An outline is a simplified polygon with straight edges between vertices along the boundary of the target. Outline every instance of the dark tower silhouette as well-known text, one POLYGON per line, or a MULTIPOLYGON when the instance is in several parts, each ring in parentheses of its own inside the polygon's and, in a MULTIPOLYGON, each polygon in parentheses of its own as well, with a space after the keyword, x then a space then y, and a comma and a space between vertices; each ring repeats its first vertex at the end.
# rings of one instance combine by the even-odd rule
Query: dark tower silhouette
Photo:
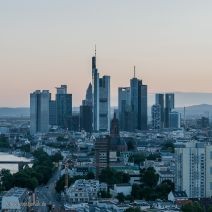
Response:
POLYGON ((119 121, 116 117, 116 113, 114 113, 114 116, 111 122, 111 126, 110 135, 112 138, 117 137, 121 136, 120 135, 119 128, 119 121))

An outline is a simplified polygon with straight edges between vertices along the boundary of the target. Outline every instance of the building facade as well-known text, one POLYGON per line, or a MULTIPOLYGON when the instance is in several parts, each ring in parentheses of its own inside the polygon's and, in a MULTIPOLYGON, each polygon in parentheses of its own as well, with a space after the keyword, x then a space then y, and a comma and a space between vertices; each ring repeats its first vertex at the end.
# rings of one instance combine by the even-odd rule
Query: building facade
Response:
POLYGON ((155 103, 156 105, 160 105, 160 109, 161 119, 161 128, 164 128, 164 123, 165 115, 164 111, 165 113, 164 109, 165 111, 164 106, 164 94, 160 93, 157 93, 155 96, 155 103))
POLYGON ((72 126, 72 94, 68 94, 67 91, 67 85, 60 85, 62 86, 57 88, 56 99, 56 103, 57 125, 64 129, 67 129, 71 130, 72 126))
POLYGON ((151 109, 152 119, 152 128, 155 129, 161 129, 161 106, 156 104, 157 105, 153 105, 151 109))
POLYGON ((165 96, 165 115, 164 113, 165 117, 164 115, 165 119, 164 126, 165 128, 169 128, 170 126, 169 117, 171 112, 175 107, 175 102, 174 93, 166 93, 165 96))
POLYGON ((51 95, 50 94, 48 90, 44 90, 42 91, 38 90, 30 94, 30 132, 32 135, 38 133, 47 133, 49 129, 49 104, 51 95))
POLYGON ((130 87, 131 95, 130 93, 131 99, 131 103, 132 111, 135 115, 134 114, 135 120, 135 125, 136 123, 135 129, 140 130, 147 130, 147 85, 142 84, 142 80, 140 80, 135 77, 131 79, 130 83, 130 87))
POLYGON ((182 145, 175 148, 176 160, 176 168, 175 181, 176 191, 186 191, 189 198, 210 198, 212 195, 212 145, 207 143, 200 142, 194 141, 190 142, 182 145))

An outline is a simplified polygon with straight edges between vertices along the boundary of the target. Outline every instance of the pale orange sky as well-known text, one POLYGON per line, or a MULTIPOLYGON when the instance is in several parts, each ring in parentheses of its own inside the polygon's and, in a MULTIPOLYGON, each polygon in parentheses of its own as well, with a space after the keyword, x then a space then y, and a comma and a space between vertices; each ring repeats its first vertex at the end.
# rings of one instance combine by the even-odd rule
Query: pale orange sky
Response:
POLYGON ((117 105, 117 87, 122 86, 128 86, 133 73, 133 66, 136 64, 137 76, 142 78, 144 83, 148 84, 150 92, 175 91, 212 92, 212 12, 212 2, 204 0, 199 1, 191 0, 109 0, 105 1, 93 0, 86 1, 82 0, 73 1, 67 0, 38 0, 34 1, 24 0, 12 0, 8 1, 0 1, 0 106, 29 106, 29 93, 37 89, 48 89, 53 92, 55 87, 65 83, 69 86, 69 90, 73 95, 73 104, 78 106, 84 97, 87 86, 91 79, 91 58, 94 52, 94 45, 97 44, 97 64, 101 75, 111 75, 111 88, 112 104, 117 105))

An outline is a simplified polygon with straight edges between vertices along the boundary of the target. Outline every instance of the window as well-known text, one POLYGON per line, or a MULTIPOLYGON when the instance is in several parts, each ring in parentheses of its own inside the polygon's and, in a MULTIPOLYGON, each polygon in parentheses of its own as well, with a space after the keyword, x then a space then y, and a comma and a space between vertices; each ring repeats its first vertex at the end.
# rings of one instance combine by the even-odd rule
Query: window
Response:
POLYGON ((210 190, 212 190, 212 182, 210 182, 210 190))
POLYGON ((210 152, 210 158, 212 161, 212 152, 210 152))

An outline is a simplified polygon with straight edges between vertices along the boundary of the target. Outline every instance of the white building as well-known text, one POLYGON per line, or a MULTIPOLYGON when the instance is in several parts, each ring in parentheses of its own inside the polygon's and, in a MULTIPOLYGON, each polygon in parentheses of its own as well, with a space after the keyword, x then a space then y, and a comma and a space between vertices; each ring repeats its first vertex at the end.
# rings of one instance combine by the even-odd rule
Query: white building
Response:
POLYGON ((207 143, 200 143, 195 141, 191 141, 191 142, 181 145, 175 148, 176 156, 176 174, 175 179, 176 191, 185 191, 189 198, 207 198, 212 196, 212 145, 207 143))
POLYGON ((96 200, 100 191, 105 191, 107 190, 107 186, 105 183, 101 183, 97 180, 89 180, 82 179, 75 181, 75 183, 66 190, 66 192, 67 198, 70 203, 87 203, 87 202, 96 200))
POLYGON ((29 202, 29 194, 27 190, 28 189, 23 188, 19 188, 15 187, 11 189, 2 197, 2 211, 6 211, 10 212, 14 211, 19 212, 23 212, 27 211, 27 206, 29 202))
POLYGON ((116 184, 114 185, 114 189, 112 190, 111 188, 110 192, 113 197, 115 197, 120 193, 124 193, 122 194, 126 196, 131 195, 132 189, 132 185, 128 183, 123 183, 125 184, 116 184))
POLYGON ((51 96, 48 90, 43 90, 42 92, 39 90, 36 91, 30 94, 30 133, 33 135, 37 133, 47 133, 49 130, 49 108, 50 96, 51 96))

